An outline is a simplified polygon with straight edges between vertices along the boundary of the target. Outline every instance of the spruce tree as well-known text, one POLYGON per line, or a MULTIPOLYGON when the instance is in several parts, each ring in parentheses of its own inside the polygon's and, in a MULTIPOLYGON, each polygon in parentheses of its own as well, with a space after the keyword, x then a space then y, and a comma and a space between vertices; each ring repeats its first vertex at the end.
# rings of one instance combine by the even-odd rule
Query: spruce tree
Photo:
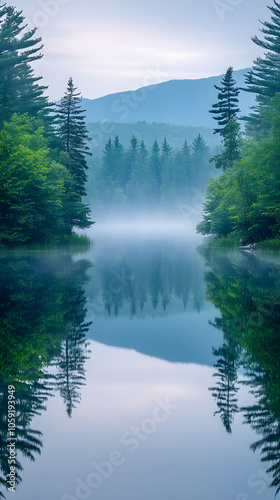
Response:
POLYGON ((81 94, 73 84, 73 79, 70 77, 68 81, 67 89, 58 106, 57 111, 58 123, 57 134, 61 141, 63 150, 68 153, 69 157, 67 167, 71 174, 74 182, 74 191, 78 197, 86 196, 86 191, 85 187, 87 180, 86 171, 88 168, 86 156, 91 156, 89 149, 88 142, 90 139, 85 122, 85 111, 81 109, 81 105, 82 99, 81 94))
POLYGON ((213 114, 213 118, 218 122, 219 128, 214 128, 214 134, 219 134, 223 137, 227 134, 227 127, 231 119, 236 117, 240 110, 238 106, 239 101, 238 96, 240 92, 240 89, 236 87, 236 82, 233 77, 233 68, 229 67, 225 75, 221 81, 221 86, 213 85, 218 91, 218 103, 213 104, 212 108, 209 112, 213 114))
POLYGON ((212 108, 209 112, 213 114, 213 118, 217 121, 219 127, 214 129, 214 134, 220 134, 222 138, 223 151, 210 159, 210 161, 215 163, 216 168, 226 170, 232 166, 239 157, 241 144, 240 127, 237 120, 237 116, 240 111, 238 106, 240 89, 236 86, 236 82, 233 77, 233 68, 229 67, 221 82, 221 86, 213 85, 219 91, 217 103, 213 104, 212 108))
POLYGON ((245 83, 248 87, 243 90, 256 94, 256 105, 253 109, 253 112, 246 119, 248 123, 248 129, 258 130, 262 119, 261 113, 263 106, 268 105, 271 98, 275 96, 280 90, 280 3, 274 0, 274 6, 268 7, 272 14, 270 21, 262 22, 262 29, 260 30, 264 35, 263 40, 256 36, 252 37, 252 41, 261 48, 265 50, 264 55, 255 60, 251 71, 245 77, 245 83))
POLYGON ((33 62, 42 58, 41 50, 43 46, 41 43, 41 38, 35 38, 36 29, 27 31, 27 25, 24 21, 24 17, 21 11, 16 11, 15 7, 7 7, 6 4, 0 6, 0 127, 2 127, 3 123, 9 120, 14 113, 22 114, 27 112, 31 116, 46 116, 49 107, 48 98, 43 94, 47 87, 41 86, 39 83, 42 77, 35 77, 32 69, 30 65, 33 62))

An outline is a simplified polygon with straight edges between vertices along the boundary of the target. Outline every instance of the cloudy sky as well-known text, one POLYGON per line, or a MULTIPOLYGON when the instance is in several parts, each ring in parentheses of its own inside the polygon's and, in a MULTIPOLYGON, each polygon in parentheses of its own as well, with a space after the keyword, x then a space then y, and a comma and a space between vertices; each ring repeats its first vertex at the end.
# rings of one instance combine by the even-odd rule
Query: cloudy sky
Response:
POLYGON ((247 68, 260 53, 260 49, 251 41, 251 36, 259 33, 260 22, 270 18, 270 13, 266 6, 273 4, 272 0, 199 0, 82 0, 15 0, 10 3, 22 11, 31 26, 36 26, 44 44, 44 58, 34 65, 36 74, 44 75, 44 81, 49 87, 49 96, 53 99, 58 99, 63 95, 68 78, 72 76, 76 85, 85 97, 94 98, 119 91, 136 89, 143 86, 173 79, 198 78, 222 74, 231 65, 236 69, 247 68))

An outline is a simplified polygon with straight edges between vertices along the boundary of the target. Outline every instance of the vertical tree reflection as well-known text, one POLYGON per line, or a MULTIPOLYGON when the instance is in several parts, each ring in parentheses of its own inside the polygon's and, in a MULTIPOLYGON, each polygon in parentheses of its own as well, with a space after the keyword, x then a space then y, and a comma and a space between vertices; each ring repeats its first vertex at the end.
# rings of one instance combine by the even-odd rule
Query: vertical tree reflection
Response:
MULTIPOLYGON (((62 396, 66 398, 67 410, 70 414, 75 403, 81 399, 77 395, 79 386, 85 382, 84 364, 86 359, 86 332, 89 325, 85 323, 86 310, 83 286, 87 279, 87 273, 90 263, 86 261, 73 262, 71 256, 63 253, 27 253, 0 254, 0 408, 0 486, 7 488, 7 478, 10 471, 8 440, 8 387, 11 383, 15 388, 16 428, 15 435, 16 439, 15 478, 16 486, 22 481, 21 474, 23 469, 21 462, 23 457, 33 461, 43 448, 42 433, 32 427, 33 418, 45 411, 48 398, 54 394, 54 387, 58 385, 62 396), (53 363, 66 371, 69 377, 62 381, 60 370, 57 375, 48 373, 48 367, 53 363), (64 354, 67 350, 68 363, 63 364, 64 354)), ((0 498, 6 498, 3 490, 0 498)))
POLYGON ((212 395, 217 401, 218 410, 214 414, 219 414, 225 428, 228 433, 232 433, 232 426, 234 419, 234 414, 239 411, 237 393, 239 389, 237 385, 238 377, 237 371, 238 367, 239 351, 234 343, 229 341, 224 343, 223 346, 218 349, 213 349, 213 354, 219 358, 216 364, 214 365, 219 371, 213 375, 218 379, 216 386, 208 389, 212 391, 212 395))
POLYGON ((280 270, 278 266, 260 259, 252 255, 245 255, 235 252, 206 251, 202 252, 212 270, 206 274, 207 296, 221 312, 221 318, 216 319, 214 326, 222 330, 224 339, 222 347, 214 352, 220 358, 215 366, 219 371, 214 375, 219 379, 216 387, 210 389, 217 402, 218 410, 227 431, 230 432, 234 413, 238 411, 237 390, 237 371, 240 355, 247 377, 241 382, 248 387, 250 393, 254 395, 255 403, 240 409, 244 414, 244 423, 248 423, 261 438, 250 446, 253 451, 259 450, 261 454, 261 461, 267 465, 267 471, 272 477, 271 487, 276 489, 276 496, 280 491, 280 338, 279 334, 280 316, 280 270))
POLYGON ((54 363, 57 369, 55 376, 55 385, 64 401, 66 408, 67 414, 70 418, 74 409, 81 399, 80 389, 85 383, 86 378, 85 373, 85 363, 88 358, 87 353, 90 353, 87 349, 89 344, 86 340, 86 334, 89 328, 90 324, 84 322, 86 314, 85 304, 86 300, 85 294, 83 290, 79 289, 73 297, 72 306, 67 319, 72 325, 66 338, 62 341, 60 354, 54 363))

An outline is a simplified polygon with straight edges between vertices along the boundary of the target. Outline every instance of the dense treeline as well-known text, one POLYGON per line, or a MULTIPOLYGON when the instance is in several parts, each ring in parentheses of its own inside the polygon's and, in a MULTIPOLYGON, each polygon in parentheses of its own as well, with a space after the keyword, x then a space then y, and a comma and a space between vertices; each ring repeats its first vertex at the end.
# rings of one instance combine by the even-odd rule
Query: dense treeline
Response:
POLYGON ((95 205, 98 203, 107 209, 113 206, 123 207, 130 206, 138 207, 143 205, 148 208, 163 207, 175 201, 186 200, 194 190, 203 191, 207 183, 213 174, 215 169, 209 163, 210 152, 203 137, 199 134, 189 146, 186 140, 179 150, 172 148, 165 138, 161 146, 156 140, 148 151, 143 140, 141 142, 133 135, 131 139, 129 148, 125 149, 117 135, 112 141, 111 137, 106 144, 101 161, 95 167, 95 174, 90 179, 89 191, 90 197, 94 199, 95 205))
MULTIPOLYGON (((235 116, 231 116, 220 132, 224 148, 222 153, 213 158, 218 168, 222 168, 224 172, 218 179, 210 181, 208 185, 204 219, 198 226, 198 232, 205 234, 211 234, 220 237, 229 237, 234 240, 244 239, 250 242, 257 242, 268 239, 274 239, 278 245, 280 238, 280 166, 279 162, 280 154, 280 88, 279 67, 280 45, 280 3, 274 0, 274 6, 269 8, 272 13, 271 21, 263 23, 264 41, 254 37, 253 42, 267 50, 263 57, 256 60, 251 71, 246 77, 247 91, 256 93, 256 105, 251 114, 247 119, 246 138, 242 141, 240 135, 240 126, 237 119, 238 101, 238 90, 233 86, 226 88, 225 80, 218 96, 218 101, 214 109, 221 114, 223 97, 235 96, 231 103, 236 109, 235 116)), ((224 110, 229 111, 229 103, 224 110)))
POLYGON ((92 224, 89 218, 89 209, 83 202, 82 197, 86 194, 85 190, 88 148, 87 144, 88 138, 83 112, 80 105, 81 99, 70 77, 66 92, 57 111, 45 95, 46 87, 40 85, 41 77, 35 77, 31 64, 42 57, 42 48, 41 39, 36 37, 36 28, 28 31, 22 12, 18 12, 15 7, 9 7, 5 4, 0 7, 0 184, 0 243, 17 243, 57 242, 69 240, 74 227, 87 228, 92 224))

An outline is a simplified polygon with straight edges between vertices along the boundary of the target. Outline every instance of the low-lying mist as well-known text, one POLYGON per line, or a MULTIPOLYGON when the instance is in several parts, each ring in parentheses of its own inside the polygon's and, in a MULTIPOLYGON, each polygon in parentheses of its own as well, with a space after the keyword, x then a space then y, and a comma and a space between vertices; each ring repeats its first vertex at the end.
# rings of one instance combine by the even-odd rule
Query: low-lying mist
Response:
POLYGON ((186 237, 197 240, 201 240, 201 236, 196 233, 196 227, 202 216, 202 204, 199 208, 186 204, 182 204, 177 206, 175 210, 148 210, 142 207, 132 210, 121 210, 119 209, 111 210, 105 215, 92 214, 95 222, 91 229, 87 231, 87 234, 92 237, 96 235, 102 234, 110 236, 120 235, 123 237, 147 236, 151 237, 155 236, 167 236, 186 237))

